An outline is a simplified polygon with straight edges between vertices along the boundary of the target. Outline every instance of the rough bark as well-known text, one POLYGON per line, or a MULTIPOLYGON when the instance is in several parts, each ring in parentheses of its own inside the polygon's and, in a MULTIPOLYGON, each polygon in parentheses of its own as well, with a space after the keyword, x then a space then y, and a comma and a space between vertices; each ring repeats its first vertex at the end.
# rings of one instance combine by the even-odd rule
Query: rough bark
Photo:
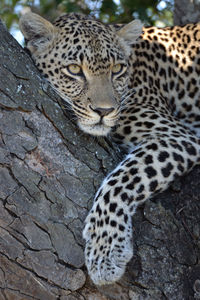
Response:
POLYGON ((199 183, 200 169, 196 168, 192 173, 174 184, 170 189, 153 200, 146 203, 138 212, 133 221, 134 227, 133 231, 135 255, 129 264, 125 275, 119 283, 98 289, 92 283, 88 277, 84 264, 83 251, 84 245, 81 235, 84 219, 91 205, 94 194, 103 177, 114 167, 119 159, 120 153, 107 142, 84 135, 70 120, 70 115, 64 113, 58 97, 48 88, 48 92, 30 58, 1 25, 0 30, 0 174, 0 300, 94 300, 119 299, 130 300, 141 299, 156 300, 160 299, 179 300, 200 299, 200 188, 199 183))
POLYGON ((184 25, 188 23, 195 23, 200 21, 200 0, 175 0, 174 5, 174 25, 184 25))

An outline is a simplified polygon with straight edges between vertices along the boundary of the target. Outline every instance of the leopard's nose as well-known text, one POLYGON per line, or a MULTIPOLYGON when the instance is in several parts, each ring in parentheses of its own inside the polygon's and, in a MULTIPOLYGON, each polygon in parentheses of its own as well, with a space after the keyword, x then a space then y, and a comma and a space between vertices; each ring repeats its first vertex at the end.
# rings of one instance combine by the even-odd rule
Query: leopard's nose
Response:
POLYGON ((95 108, 95 109, 91 107, 91 108, 94 112, 98 113, 98 115, 102 117, 106 116, 112 112, 115 108, 114 107, 106 108, 95 108))

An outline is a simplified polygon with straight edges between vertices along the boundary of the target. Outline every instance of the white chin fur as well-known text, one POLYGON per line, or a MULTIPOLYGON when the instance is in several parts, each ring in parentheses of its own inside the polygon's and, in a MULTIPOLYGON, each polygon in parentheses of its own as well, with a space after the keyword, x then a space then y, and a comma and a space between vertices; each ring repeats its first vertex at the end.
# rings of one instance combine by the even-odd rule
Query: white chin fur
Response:
POLYGON ((110 132, 111 128, 112 127, 108 127, 104 125, 87 125, 81 124, 79 121, 78 124, 82 131, 83 131, 89 134, 96 136, 105 136, 110 132))

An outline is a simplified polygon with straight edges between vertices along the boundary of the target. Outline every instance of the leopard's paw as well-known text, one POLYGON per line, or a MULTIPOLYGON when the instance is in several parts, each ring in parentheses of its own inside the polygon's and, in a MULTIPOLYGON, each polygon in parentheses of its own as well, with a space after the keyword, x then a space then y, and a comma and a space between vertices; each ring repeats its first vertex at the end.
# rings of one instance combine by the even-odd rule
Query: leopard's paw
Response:
POLYGON ((125 271, 126 265, 133 255, 132 234, 131 218, 124 214, 117 216, 112 215, 108 217, 106 216, 99 218, 99 215, 93 212, 91 212, 87 218, 85 228, 83 232, 83 236, 86 241, 85 255, 86 265, 90 276, 93 281, 96 285, 102 285, 109 284, 113 283, 117 281, 121 278, 125 271))

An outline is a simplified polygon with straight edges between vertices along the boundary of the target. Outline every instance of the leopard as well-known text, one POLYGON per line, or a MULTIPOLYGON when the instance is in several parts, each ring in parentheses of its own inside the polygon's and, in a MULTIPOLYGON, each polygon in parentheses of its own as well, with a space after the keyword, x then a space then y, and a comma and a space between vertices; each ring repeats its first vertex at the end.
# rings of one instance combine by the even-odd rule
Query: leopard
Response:
POLYGON ((83 237, 85 241, 85 262, 90 277, 96 286, 112 284, 120 280, 125 272, 127 264, 133 256, 133 238, 132 223, 138 206, 167 188, 172 181, 188 172, 200 161, 200 24, 187 24, 183 26, 178 26, 159 28, 152 26, 145 27, 140 20, 134 20, 127 24, 105 24, 91 16, 75 13, 68 13, 60 16, 52 23, 31 11, 21 16, 20 23, 20 28, 26 40, 26 46, 39 70, 72 111, 81 130, 86 133, 95 136, 109 136, 115 145, 122 147, 125 154, 121 162, 106 176, 96 194, 93 204, 85 221, 83 232, 83 237))

